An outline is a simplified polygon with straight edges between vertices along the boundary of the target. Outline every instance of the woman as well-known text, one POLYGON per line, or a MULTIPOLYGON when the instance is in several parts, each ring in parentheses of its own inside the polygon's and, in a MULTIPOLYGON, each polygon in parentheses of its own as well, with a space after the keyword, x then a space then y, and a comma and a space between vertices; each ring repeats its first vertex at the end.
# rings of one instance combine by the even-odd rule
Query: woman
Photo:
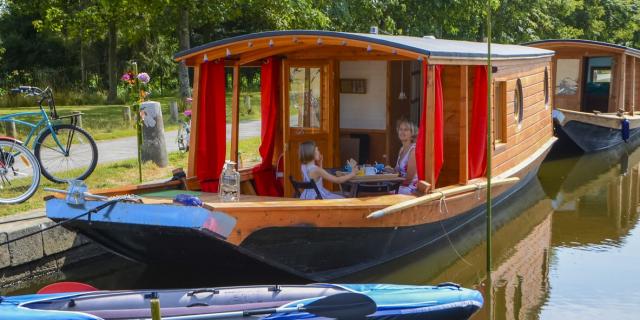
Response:
POLYGON ((407 119, 403 118, 397 121, 397 131, 398 137, 402 144, 402 147, 400 148, 396 165, 393 171, 400 174, 400 176, 405 178, 400 187, 399 193, 404 194, 412 194, 416 192, 418 179, 417 174, 415 151, 415 142, 418 132, 418 127, 407 119))

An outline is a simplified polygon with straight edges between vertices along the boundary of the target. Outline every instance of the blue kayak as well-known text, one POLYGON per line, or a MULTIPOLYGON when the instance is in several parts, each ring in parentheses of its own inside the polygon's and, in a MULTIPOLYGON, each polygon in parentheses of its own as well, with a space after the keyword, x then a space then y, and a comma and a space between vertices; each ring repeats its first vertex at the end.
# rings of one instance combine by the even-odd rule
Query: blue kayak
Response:
POLYGON ((39 294, 3 297, 0 303, 0 319, 88 320, 93 319, 151 319, 150 299, 158 297, 162 320, 230 319, 317 319, 324 318, 409 319, 467 319, 483 306, 483 298, 479 291, 462 288, 454 284, 448 283, 436 286, 421 286, 378 284, 321 284, 299 285, 272 285, 191 289, 137 290, 123 291, 103 291, 39 294))

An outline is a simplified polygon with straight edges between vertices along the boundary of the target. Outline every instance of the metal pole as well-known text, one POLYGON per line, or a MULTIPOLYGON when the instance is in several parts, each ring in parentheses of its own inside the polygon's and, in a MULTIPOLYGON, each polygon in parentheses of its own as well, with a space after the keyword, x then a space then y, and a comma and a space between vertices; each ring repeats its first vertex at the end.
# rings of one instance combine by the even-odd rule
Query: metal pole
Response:
POLYGON ((152 320, 161 320, 160 301, 159 303, 158 293, 156 292, 151 293, 150 305, 152 320))
POLYGON ((487 175, 486 214, 486 233, 487 239, 486 244, 487 266, 487 291, 486 291, 488 303, 489 319, 493 320, 493 291, 491 271, 492 271, 492 207, 491 190, 492 168, 492 125, 492 76, 491 47, 491 41, 492 37, 491 30, 491 0, 487 0, 487 5, 487 66, 487 108, 488 112, 487 121, 487 142, 486 146, 487 154, 486 169, 487 175))
MULTIPOLYGON (((140 108, 142 100, 140 96, 140 84, 138 79, 136 79, 136 95, 138 98, 136 102, 135 108, 136 116, 135 114, 136 123, 137 145, 138 150, 137 155, 138 162, 139 180, 140 184, 142 181, 142 149, 141 151, 142 145, 142 132, 141 123, 142 119, 140 113, 140 108)), ((137 62, 133 62, 134 76, 137 77, 138 73, 138 69, 137 62)))

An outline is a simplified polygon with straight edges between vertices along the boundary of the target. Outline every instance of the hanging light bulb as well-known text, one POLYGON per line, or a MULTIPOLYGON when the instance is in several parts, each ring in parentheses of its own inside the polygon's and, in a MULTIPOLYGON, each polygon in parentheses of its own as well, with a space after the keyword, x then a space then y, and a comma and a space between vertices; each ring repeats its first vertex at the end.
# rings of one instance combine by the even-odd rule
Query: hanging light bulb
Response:
POLYGON ((405 92, 404 91, 404 85, 403 87, 404 79, 404 61, 402 61, 401 64, 401 85, 400 92, 398 98, 399 100, 403 100, 407 99, 407 96, 405 92))

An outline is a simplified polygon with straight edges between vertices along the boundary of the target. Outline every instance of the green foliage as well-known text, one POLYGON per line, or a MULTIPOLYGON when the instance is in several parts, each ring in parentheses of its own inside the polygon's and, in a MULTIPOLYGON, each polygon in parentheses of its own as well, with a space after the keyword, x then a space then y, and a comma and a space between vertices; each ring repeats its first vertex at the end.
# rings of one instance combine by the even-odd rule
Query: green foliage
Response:
MULTIPOLYGON (((137 61, 140 70, 148 72, 154 80, 151 86, 153 94, 164 94, 178 90, 177 66, 171 58, 178 49, 178 23, 181 11, 188 10, 190 43, 194 46, 236 35, 269 30, 298 29, 320 29, 353 32, 367 32, 371 26, 378 26, 382 33, 418 36, 431 35, 441 38, 464 40, 482 40, 485 36, 486 0, 230 0, 208 1, 186 0, 44 0, 34 1, 0 0, 0 87, 5 89, 17 84, 53 85, 56 89, 85 91, 93 95, 103 95, 107 87, 109 25, 115 24, 117 43, 115 70, 124 71, 129 61, 137 61)), ((548 38, 582 38, 616 43, 640 48, 640 3, 636 0, 492 0, 493 26, 493 41, 501 43, 515 43, 548 38)), ((259 84, 259 72, 249 71, 241 81, 243 91, 257 91, 259 84)))

